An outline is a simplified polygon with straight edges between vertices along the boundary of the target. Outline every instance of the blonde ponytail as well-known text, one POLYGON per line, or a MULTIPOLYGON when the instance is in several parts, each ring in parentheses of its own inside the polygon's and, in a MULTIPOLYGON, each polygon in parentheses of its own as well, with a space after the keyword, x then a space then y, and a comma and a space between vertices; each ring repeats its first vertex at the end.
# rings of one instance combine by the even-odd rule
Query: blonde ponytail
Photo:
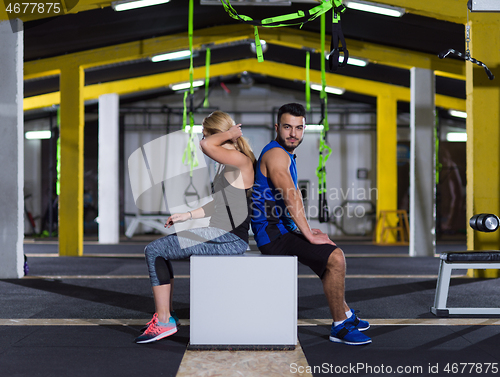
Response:
MULTIPOLYGON (((202 124, 205 130, 209 135, 211 134, 228 131, 231 127, 235 125, 234 121, 229 114, 217 110, 212 113, 203 120, 202 124)), ((255 163, 256 159, 250 146, 246 138, 240 137, 237 141, 235 145, 236 149, 244 154, 251 159, 253 165, 255 163)), ((233 143, 229 139, 226 143, 233 143)))

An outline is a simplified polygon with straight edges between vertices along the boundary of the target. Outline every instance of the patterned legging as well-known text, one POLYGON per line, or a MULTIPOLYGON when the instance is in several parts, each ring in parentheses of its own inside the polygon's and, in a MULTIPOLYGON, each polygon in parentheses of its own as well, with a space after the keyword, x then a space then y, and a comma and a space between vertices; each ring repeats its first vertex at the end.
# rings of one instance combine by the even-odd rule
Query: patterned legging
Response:
POLYGON ((156 258, 161 258, 167 262, 168 269, 173 279, 173 274, 171 270, 170 260, 184 259, 192 255, 233 255, 242 254, 247 250, 248 244, 237 236, 222 229, 210 227, 187 230, 169 235, 156 240, 147 245, 145 249, 146 260, 148 267, 151 285, 154 286, 165 284, 165 279, 159 279, 158 274, 163 275, 164 272, 157 271, 158 264, 156 258))

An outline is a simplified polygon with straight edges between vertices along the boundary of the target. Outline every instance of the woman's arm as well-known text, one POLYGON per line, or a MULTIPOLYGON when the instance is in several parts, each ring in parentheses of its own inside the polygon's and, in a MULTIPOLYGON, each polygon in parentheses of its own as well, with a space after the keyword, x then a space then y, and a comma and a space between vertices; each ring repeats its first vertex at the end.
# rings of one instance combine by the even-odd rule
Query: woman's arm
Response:
POLYGON ((223 147, 224 143, 230 140, 234 142, 242 135, 240 125, 236 125, 231 127, 228 131, 214 134, 206 137, 205 139, 201 140, 200 145, 204 154, 216 161, 222 164, 235 166, 241 169, 247 166, 249 162, 249 158, 242 153, 236 150, 223 147))
POLYGON ((183 213, 174 214, 169 217, 166 222, 164 226, 169 229, 174 223, 183 222, 187 221, 188 220, 201 218, 205 217, 205 213, 204 208, 206 206, 204 206, 194 210, 183 213))

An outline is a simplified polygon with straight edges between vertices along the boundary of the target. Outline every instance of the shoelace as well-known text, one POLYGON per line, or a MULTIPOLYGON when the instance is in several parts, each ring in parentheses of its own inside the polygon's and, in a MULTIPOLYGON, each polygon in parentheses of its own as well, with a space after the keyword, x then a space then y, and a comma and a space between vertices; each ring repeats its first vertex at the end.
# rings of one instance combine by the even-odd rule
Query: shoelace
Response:
POLYGON ((153 317, 145 326, 148 327, 154 322, 157 321, 158 315, 156 312, 153 317))
POLYGON ((151 324, 148 327, 144 333, 145 334, 153 334, 155 335, 160 332, 161 328, 162 327, 158 325, 158 319, 159 318, 155 317, 151 320, 151 324))

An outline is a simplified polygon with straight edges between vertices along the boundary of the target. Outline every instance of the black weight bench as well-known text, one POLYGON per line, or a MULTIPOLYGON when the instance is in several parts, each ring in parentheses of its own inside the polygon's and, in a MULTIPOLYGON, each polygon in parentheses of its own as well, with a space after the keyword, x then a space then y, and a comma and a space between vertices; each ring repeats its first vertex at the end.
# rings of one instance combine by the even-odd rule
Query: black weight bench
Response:
POLYGON ((464 252, 448 252, 440 254, 440 264, 435 296, 434 305, 430 309, 432 313, 439 317, 445 317, 451 314, 474 314, 472 315, 482 314, 489 315, 494 314, 496 315, 500 314, 500 308, 450 308, 446 307, 452 269, 500 269, 500 251, 466 251, 464 252))

